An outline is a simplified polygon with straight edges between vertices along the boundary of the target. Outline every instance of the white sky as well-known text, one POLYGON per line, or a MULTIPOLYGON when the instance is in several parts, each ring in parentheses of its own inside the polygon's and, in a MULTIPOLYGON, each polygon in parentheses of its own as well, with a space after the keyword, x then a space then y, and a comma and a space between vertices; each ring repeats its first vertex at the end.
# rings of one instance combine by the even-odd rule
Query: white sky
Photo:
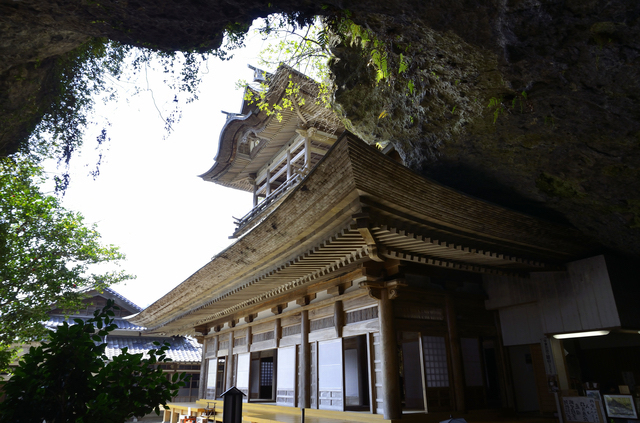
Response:
MULTIPOLYGON (((116 244, 128 257, 121 267, 129 273, 137 275, 137 279, 112 287, 117 291, 141 307, 146 307, 190 276, 230 243, 229 237, 234 229, 232 216, 241 217, 251 209, 251 194, 223 187, 197 178, 213 165, 220 131, 227 117, 221 111, 240 112, 243 91, 234 88, 239 79, 251 80, 253 75, 247 64, 258 65, 257 54, 263 42, 256 36, 248 48, 237 52, 231 61, 209 60, 209 73, 204 75, 198 101, 182 106, 182 120, 166 140, 163 123, 148 92, 133 97, 125 93, 117 104, 97 105, 96 117, 106 115, 112 124, 108 131, 110 140, 98 177, 95 181, 87 174, 95 165, 96 128, 89 128, 82 151, 72 159, 71 183, 63 201, 65 208, 82 212, 88 224, 96 222, 105 244, 116 244)), ((159 75, 149 75, 156 103, 161 109, 172 102, 175 94, 164 88, 159 75)))

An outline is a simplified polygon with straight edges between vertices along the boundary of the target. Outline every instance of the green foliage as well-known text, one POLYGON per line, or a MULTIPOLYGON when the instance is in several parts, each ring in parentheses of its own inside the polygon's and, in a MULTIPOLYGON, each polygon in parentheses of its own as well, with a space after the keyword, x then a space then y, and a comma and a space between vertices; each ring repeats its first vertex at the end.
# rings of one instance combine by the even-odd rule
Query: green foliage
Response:
POLYGON ((134 416, 142 416, 154 410, 159 415, 159 408, 176 395, 186 377, 185 372, 170 380, 166 378, 159 364, 171 361, 166 355, 168 343, 146 354, 130 354, 124 347, 121 354, 109 361, 105 353, 106 343, 101 342, 116 326, 113 322, 113 301, 110 300, 104 309, 95 311, 93 318, 85 322, 77 318, 72 326, 65 323, 38 347, 33 347, 22 359, 12 378, 3 386, 6 397, 0 405, 0 422, 92 422, 121 423, 134 416))
POLYGON ((257 33, 266 41, 270 41, 260 53, 260 65, 274 70, 282 63, 320 82, 325 81, 329 75, 327 61, 331 56, 330 47, 331 35, 323 21, 319 19, 304 27, 300 27, 296 24, 292 23, 284 15, 271 15, 264 19, 262 25, 257 28, 257 33))
POLYGON ((131 277, 122 272, 89 273, 93 264, 121 261, 124 257, 115 246, 103 246, 95 227, 85 225, 81 215, 63 208, 56 197, 42 193, 39 186, 44 180, 41 168, 25 159, 0 158, 0 281, 0 369, 5 369, 10 358, 10 346, 15 343, 26 342, 45 335, 46 331, 40 322, 45 320, 52 304, 56 302, 59 308, 73 310, 81 304, 80 290, 89 287, 100 289, 131 277))
POLYGON ((499 116, 506 111, 506 110, 503 104, 503 100, 502 97, 492 97, 489 101, 487 108, 492 109, 493 113, 493 121, 494 125, 496 123, 499 116))
POLYGON ((303 91, 313 91, 316 103, 329 107, 333 89, 329 81, 329 72, 327 61, 331 57, 330 46, 330 32, 320 19, 303 26, 284 15, 275 14, 267 17, 256 31, 268 44, 260 53, 259 65, 271 70, 283 65, 301 73, 301 77, 294 79, 290 73, 287 81, 274 81, 271 76, 264 74, 264 81, 257 86, 249 84, 245 81, 239 81, 237 87, 245 89, 244 100, 255 105, 269 116, 273 115, 281 122, 283 110, 293 110, 297 107, 304 105, 306 101, 303 91), (286 83, 282 101, 274 101, 268 98, 270 85, 286 83))
MULTIPOLYGON (((265 19, 263 25, 258 29, 258 33, 271 42, 262 51, 260 57, 260 66, 272 69, 284 64, 314 79, 319 89, 316 102, 330 108, 335 88, 332 83, 328 64, 335 58, 331 50, 338 44, 343 43, 360 48, 374 70, 376 84, 385 83, 390 84, 410 69, 410 60, 405 54, 400 54, 398 64, 390 65, 388 44, 375 37, 371 31, 354 23, 348 11, 328 11, 327 17, 318 19, 311 25, 304 27, 293 25, 282 15, 272 15, 265 19)), ((268 85, 274 81, 267 81, 254 88, 242 80, 239 85, 244 88, 250 88, 245 91, 245 100, 256 105, 262 110, 281 119, 281 108, 292 110, 304 100, 300 94, 300 87, 296 87, 297 82, 289 82, 285 98, 281 105, 269 103, 267 97, 268 85)), ((415 85, 411 79, 407 79, 406 86, 410 94, 414 95, 415 85)))
POLYGON ((512 100, 512 109, 516 109, 516 103, 519 102, 520 109, 520 113, 524 113, 524 103, 527 99, 527 95, 526 91, 522 91, 519 96, 515 96, 512 100))
MULTIPOLYGON (((149 84, 147 73, 149 68, 161 70, 165 74, 164 83, 176 92, 174 107, 166 116, 154 105, 165 124, 166 133, 170 134, 181 115, 181 105, 177 96, 184 94, 186 104, 194 101, 197 97, 200 80, 200 69, 209 58, 216 57, 225 60, 233 56, 228 52, 244 45, 244 34, 248 28, 242 26, 231 26, 228 30, 225 45, 215 52, 198 53, 194 51, 178 52, 166 52, 151 48, 136 48, 102 38, 92 38, 76 49, 58 58, 48 88, 47 103, 41 120, 34 130, 28 144, 24 146, 21 152, 35 160, 54 158, 67 167, 75 151, 83 144, 86 127, 94 121, 93 110, 96 101, 111 102, 117 101, 120 97, 119 88, 126 84, 128 97, 147 90, 153 97, 153 88, 149 84)), ((97 139, 98 147, 108 140, 107 129, 110 125, 107 118, 101 118, 103 127, 97 139)), ((57 189, 64 190, 70 182, 66 171, 62 177, 57 179, 57 189)))

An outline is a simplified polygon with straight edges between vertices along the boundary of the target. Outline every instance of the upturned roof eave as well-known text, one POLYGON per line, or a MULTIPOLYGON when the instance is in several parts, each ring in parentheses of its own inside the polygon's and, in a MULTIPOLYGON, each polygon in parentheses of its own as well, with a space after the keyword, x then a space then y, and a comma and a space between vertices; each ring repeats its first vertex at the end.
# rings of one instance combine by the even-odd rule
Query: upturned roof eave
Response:
POLYGON ((247 115, 229 118, 225 123, 221 131, 218 144, 218 151, 214 159, 214 164, 209 170, 198 176, 206 181, 214 182, 227 171, 232 164, 235 157, 235 153, 237 149, 238 138, 242 135, 241 130, 247 126, 253 126, 261 123, 261 117, 266 120, 266 116, 260 116, 253 111, 249 111, 247 115))
MULTIPOLYGON (((238 144, 239 138, 243 133, 242 128, 255 128, 264 125, 271 116, 266 110, 261 110, 254 104, 247 99, 246 92, 253 89, 246 86, 241 109, 242 116, 230 117, 223 127, 220 134, 218 146, 218 151, 214 159, 215 162, 209 170, 198 176, 206 181, 215 182, 221 177, 233 166, 238 144)), ((267 99, 275 99, 276 103, 280 102, 286 88, 284 84, 280 84, 274 87, 269 87, 269 91, 267 94, 267 99)), ((287 66, 281 65, 274 75, 283 74, 288 74, 293 75, 299 78, 309 79, 305 75, 287 66)))

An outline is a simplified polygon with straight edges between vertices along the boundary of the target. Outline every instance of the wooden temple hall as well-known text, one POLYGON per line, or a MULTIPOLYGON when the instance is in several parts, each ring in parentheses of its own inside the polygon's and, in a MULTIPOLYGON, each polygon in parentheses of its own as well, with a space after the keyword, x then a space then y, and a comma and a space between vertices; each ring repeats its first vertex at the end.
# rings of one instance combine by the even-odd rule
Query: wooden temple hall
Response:
POLYGON ((267 97, 272 104, 283 104, 289 80, 299 84, 304 103, 296 101, 277 116, 245 101, 239 114, 230 114, 220 136, 215 165, 201 177, 205 180, 254 193, 253 209, 236 223, 235 242, 169 293, 130 320, 157 333, 195 336, 203 345, 200 399, 214 399, 233 385, 246 395, 245 400, 293 407, 379 414, 386 420, 403 420, 403 413, 461 413, 471 410, 507 408, 552 415, 557 409, 553 391, 569 392, 590 378, 601 383, 622 384, 620 372, 633 372, 640 381, 640 365, 619 359, 629 351, 640 352, 639 322, 627 290, 637 299, 638 289, 627 261, 602 254, 576 230, 493 205, 425 179, 403 166, 396 154, 377 149, 345 131, 332 112, 315 102, 318 86, 299 73, 283 67, 270 77, 267 97), (584 344, 574 340, 569 349, 580 355, 577 371, 567 360, 567 347, 552 335, 607 330, 616 342, 584 344), (598 367, 605 360, 609 370, 599 372, 598 367))

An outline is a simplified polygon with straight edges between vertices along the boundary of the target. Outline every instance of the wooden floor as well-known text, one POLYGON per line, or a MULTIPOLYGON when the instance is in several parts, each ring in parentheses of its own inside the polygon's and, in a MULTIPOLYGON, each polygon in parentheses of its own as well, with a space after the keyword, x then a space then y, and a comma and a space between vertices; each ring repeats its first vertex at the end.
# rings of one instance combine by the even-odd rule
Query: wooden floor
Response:
MULTIPOLYGON (((465 414, 455 413, 430 413, 405 411, 402 418, 397 420, 385 420, 382 415, 365 412, 342 412, 325 410, 305 409, 304 423, 335 423, 350 422, 373 423, 437 423, 449 419, 451 414, 457 418, 463 418, 469 423, 483 422, 508 423, 557 423, 559 419, 545 418, 535 415, 521 416, 512 411, 498 410, 485 410, 471 411, 465 414)), ((302 423, 302 414, 300 408, 285 407, 268 404, 243 403, 243 423, 302 423)), ((222 421, 221 413, 223 408, 222 401, 215 401, 217 413, 214 420, 222 421)), ((198 404, 212 408, 214 401, 206 401, 199 400, 198 404)), ((184 403, 170 403, 169 406, 184 410, 184 403)), ((189 403, 190 407, 194 408, 193 403, 189 403)))

